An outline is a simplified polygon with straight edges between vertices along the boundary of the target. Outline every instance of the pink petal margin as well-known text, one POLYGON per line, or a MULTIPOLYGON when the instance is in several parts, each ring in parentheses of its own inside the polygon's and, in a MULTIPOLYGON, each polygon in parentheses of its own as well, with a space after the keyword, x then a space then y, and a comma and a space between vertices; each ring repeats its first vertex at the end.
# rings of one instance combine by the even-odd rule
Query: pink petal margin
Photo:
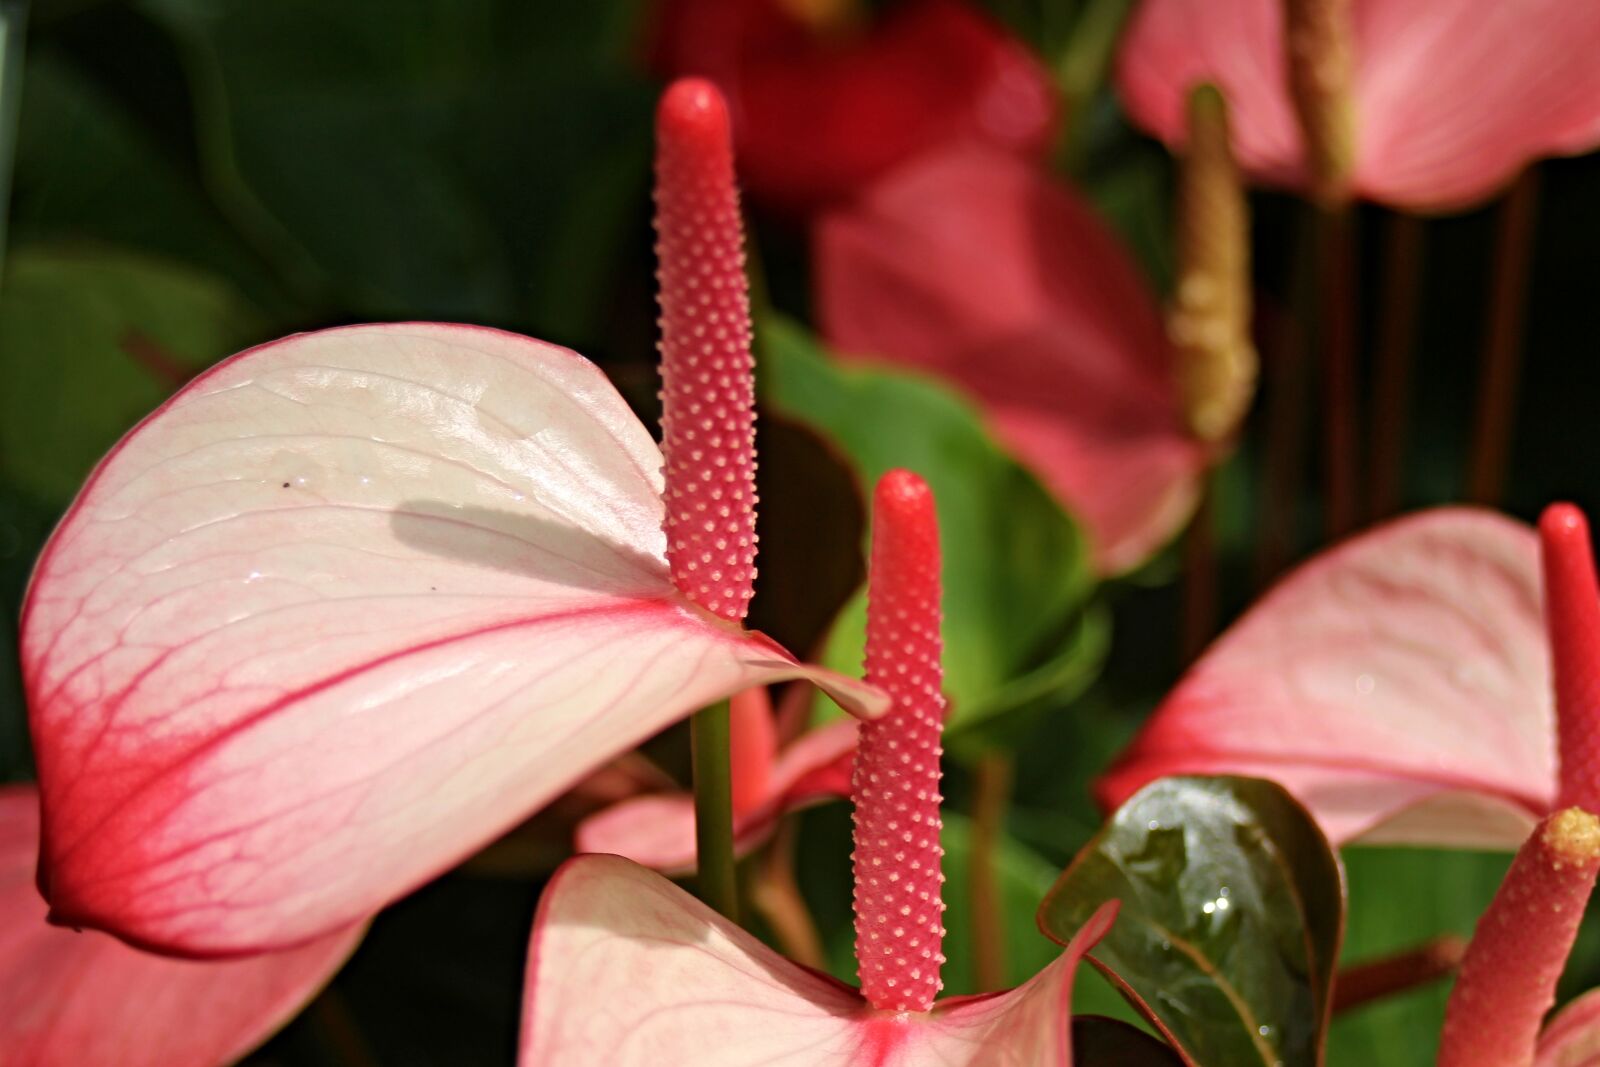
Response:
POLYGON ((224 962, 195 962, 145 954, 97 932, 75 932, 50 925, 32 877, 38 849, 39 807, 37 794, 31 787, 0 787, 0 1064, 33 1067, 76 1067, 114 1063, 122 1067, 210 1067, 235 1060, 267 1038, 317 993, 350 954, 366 928, 362 923, 289 951, 224 962))
MULTIPOLYGON (((854 720, 841 720, 808 732, 780 752, 759 801, 735 812, 735 852, 742 858, 766 842, 783 815, 825 800, 850 796, 851 773, 858 730, 854 720)), ((675 876, 693 873, 696 866, 693 798, 686 792, 675 792, 631 798, 609 807, 584 820, 576 829, 575 844, 579 852, 616 854, 663 873, 675 876)))
POLYGON ((1390 522, 1318 556, 1283 580, 1202 656, 1096 788, 1103 806, 1112 809, 1151 780, 1173 774, 1248 774, 1277 780, 1305 804, 1332 840, 1516 849, 1556 798, 1555 734, 1549 655, 1542 624, 1537 538, 1528 526, 1490 512, 1449 507, 1390 522))
MULTIPOLYGON (((1600 45, 1600 6, 1564 0, 1353 0, 1357 150, 1354 191, 1363 197, 1414 211, 1449 211, 1473 207, 1503 188, 1526 164, 1545 156, 1584 153, 1600 145, 1600 66, 1592 61, 1600 45)), ((1185 137, 1183 107, 1189 89, 1199 82, 1216 82, 1229 98, 1236 151, 1244 168, 1264 183, 1297 187, 1304 186, 1303 147, 1286 89, 1281 0, 1147 0, 1138 7, 1119 53, 1118 84, 1133 119, 1173 147, 1180 147, 1185 137)))
POLYGON ((862 684, 800 664, 769 640, 697 610, 674 591, 663 556, 661 453, 598 368, 570 351, 497 330, 434 324, 349 327, 288 338, 229 359, 194 381, 126 437, 95 471, 43 553, 24 607, 21 651, 45 813, 40 882, 58 921, 106 929, 133 943, 194 956, 228 956, 296 945, 365 917, 496 837, 614 756, 697 708, 754 685, 804 676, 859 713, 881 710, 883 697, 862 684))
POLYGON ((1600 1067, 1600 990, 1593 990, 1578 997, 1556 1013, 1539 1038, 1535 1067, 1600 1067))
POLYGON ((920 158, 888 175, 854 205, 823 217, 815 232, 814 284, 821 331, 842 356, 885 361, 936 375, 975 399, 996 435, 1086 527, 1099 568, 1109 574, 1134 567, 1167 540, 1192 511, 1207 451, 1186 432, 1172 351, 1156 304, 1127 251, 1087 203, 1035 165, 1000 152, 960 148, 920 158))
POLYGON ((904 1067, 1070 1067, 1070 1002, 1077 962, 1115 921, 1116 902, 1104 905, 1054 962, 1027 983, 1009 992, 943 1000, 929 1013, 876 1012, 869 1008, 856 990, 785 959, 660 876, 618 857, 586 856, 569 861, 551 880, 540 903, 530 944, 519 1062, 526 1067, 650 1066, 689 1062, 710 1067, 904 1067))

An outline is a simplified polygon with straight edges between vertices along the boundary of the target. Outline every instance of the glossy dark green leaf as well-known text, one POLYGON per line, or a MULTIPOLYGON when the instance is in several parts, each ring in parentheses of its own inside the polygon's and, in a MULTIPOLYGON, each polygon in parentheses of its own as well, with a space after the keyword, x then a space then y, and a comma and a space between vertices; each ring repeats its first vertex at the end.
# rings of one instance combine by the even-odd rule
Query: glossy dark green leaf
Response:
POLYGON ((264 340, 259 317, 230 287, 210 275, 134 253, 38 248, 18 251, 8 259, 4 287, 0 289, 0 454, 0 473, 45 499, 63 503, 72 496, 93 465, 117 439, 197 371, 251 343, 264 340))
POLYGON ((1307 1067, 1321 1062, 1333 973, 1342 933, 1343 885, 1338 860, 1304 809, 1279 787, 1266 781, 1238 778, 1169 778, 1151 784, 1130 799, 1063 873, 1038 912, 1042 929, 1063 944, 1106 899, 1123 901, 1117 921, 1092 956, 1189 1059, 1200 1067, 1243 1067, 1250 1064, 1307 1067))
POLYGON ((1076 1016, 1072 1022, 1073 1067, 1180 1067, 1182 1060, 1168 1045, 1156 1038, 1122 1021, 1098 1016, 1076 1016))
MULTIPOLYGON (((1083 669, 1104 647, 1074 628, 1093 583, 1080 531, 1043 488, 987 435, 974 409, 948 388, 910 373, 834 363, 796 325, 770 318, 761 331, 758 379, 769 406, 824 433, 849 458, 865 488, 891 467, 907 467, 925 477, 937 497, 944 554, 945 684, 952 703, 948 729, 955 735, 983 719, 1082 683, 1083 669)), ((824 663, 850 673, 861 670, 866 601, 860 594, 844 608, 824 652, 824 663)))

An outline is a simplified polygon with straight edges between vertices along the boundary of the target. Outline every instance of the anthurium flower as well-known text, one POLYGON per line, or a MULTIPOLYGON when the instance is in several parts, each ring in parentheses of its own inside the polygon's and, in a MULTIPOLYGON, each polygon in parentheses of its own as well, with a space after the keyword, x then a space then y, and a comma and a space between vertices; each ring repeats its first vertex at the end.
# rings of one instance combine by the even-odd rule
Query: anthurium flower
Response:
POLYGON ((1088 204, 1033 165, 1003 153, 964 148, 927 156, 887 176, 852 207, 824 216, 815 233, 815 299, 822 333, 842 355, 900 363, 943 378, 977 400, 997 436, 1086 527, 1100 570, 1117 573, 1139 563, 1168 538, 1191 512, 1208 452, 1189 431, 1176 364, 1157 306, 1126 251, 1088 204))
MULTIPOLYGON (((1567 748, 1563 726, 1559 784, 1549 645, 1541 627, 1539 541, 1527 526, 1483 510, 1451 508, 1426 512, 1381 526, 1318 556, 1284 579, 1210 647, 1175 688, 1096 789, 1103 804, 1112 809, 1147 782, 1173 774, 1240 774, 1275 779, 1306 805, 1335 844, 1357 840, 1514 849, 1562 798, 1582 796, 1581 778, 1596 766, 1567 748)), ((1581 588, 1571 575, 1588 558, 1587 535, 1575 510, 1556 507, 1543 520, 1552 625, 1560 647, 1571 612, 1555 609, 1582 596, 1596 610, 1592 568, 1581 588)))
POLYGON ((361 936, 360 924, 287 951, 229 961, 177 960, 139 952, 101 933, 68 931, 46 922, 47 907, 32 882, 39 844, 39 807, 37 791, 25 786, 0 787, 0 1063, 38 1067, 74 1067, 114 1063, 122 1067, 209 1067, 234 1060, 264 1040, 311 998, 343 963, 361 936))
MULTIPOLYGON (((1493 195, 1531 161, 1545 156, 1584 153, 1600 145, 1600 68, 1592 60, 1600 44, 1600 7, 1563 0, 1502 0, 1488 5, 1465 0, 1322 0, 1297 6, 1325 8, 1327 17, 1343 23, 1336 35, 1348 52, 1348 194, 1411 210, 1440 211, 1467 208, 1493 195)), ((1220 85, 1232 106, 1235 149, 1244 168, 1264 183, 1306 190, 1314 184, 1287 67, 1284 0, 1148 0, 1137 7, 1120 51, 1117 81, 1133 119, 1175 148, 1183 142, 1185 97, 1194 84, 1209 82, 1220 85)))
MULTIPOLYGON (((834 721, 807 732, 780 749, 770 701, 764 688, 755 688, 733 696, 730 709, 735 847, 741 857, 766 841, 782 815, 822 800, 850 796, 850 776, 858 732, 853 720, 834 721)), ((578 851, 619 855, 656 870, 675 875, 691 873, 696 866, 694 804, 691 794, 681 790, 653 793, 622 800, 586 818, 577 828, 575 842, 578 851)), ((797 690, 799 697, 809 699, 809 692, 797 690)))
POLYGON ((864 724, 854 770, 856 956, 862 985, 859 992, 786 960, 655 873, 616 856, 579 856, 559 870, 542 897, 530 945, 520 1058, 526 1066, 692 1063, 730 1067, 785 1063, 816 1065, 1070 1065, 1070 994, 1076 963, 1114 921, 1115 901, 1101 907, 1053 963, 1024 985, 1009 992, 935 1002, 943 959, 938 787, 943 698, 940 692, 939 552, 932 494, 920 478, 900 469, 883 476, 875 494, 868 601, 867 678, 892 695, 893 709, 880 720, 864 724))
POLYGON ((748 328, 726 111, 704 83, 679 85, 662 100, 659 178, 667 460, 597 367, 569 351, 497 330, 438 324, 362 326, 299 335, 237 355, 198 377, 128 435, 97 468, 42 553, 24 608, 21 651, 45 815, 40 881, 57 921, 106 929, 133 943, 194 955, 232 955, 298 944, 360 919, 475 850, 616 754, 707 703, 775 679, 810 678, 856 711, 882 709, 878 695, 857 683, 798 663, 770 640, 741 628, 754 555, 748 328))
POLYGON ((918 0, 894 5, 868 20, 855 0, 665 0, 660 9, 655 62, 668 76, 702 75, 716 82, 729 96, 738 125, 741 174, 754 194, 786 208, 803 209, 851 195, 894 165, 947 142, 974 141, 1031 156, 1041 156, 1051 142, 1056 114, 1055 97, 1047 74, 1026 47, 964 0, 918 0))

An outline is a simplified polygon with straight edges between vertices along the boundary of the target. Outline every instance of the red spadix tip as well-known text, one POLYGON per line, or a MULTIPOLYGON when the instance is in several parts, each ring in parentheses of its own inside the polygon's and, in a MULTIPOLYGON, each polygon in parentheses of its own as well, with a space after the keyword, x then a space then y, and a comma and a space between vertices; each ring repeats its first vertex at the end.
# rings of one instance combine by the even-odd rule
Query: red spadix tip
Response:
POLYGON ((659 100, 657 112, 657 130, 675 138, 711 141, 725 141, 729 139, 730 122, 727 104, 720 90, 711 82, 703 78, 691 77, 677 80, 670 85, 659 100))
POLYGON ((1590 544, 1590 535, 1587 521, 1582 511, 1571 503, 1561 502, 1549 505, 1544 511, 1539 522, 1540 538, 1546 552, 1568 552, 1579 549, 1586 552, 1590 544))

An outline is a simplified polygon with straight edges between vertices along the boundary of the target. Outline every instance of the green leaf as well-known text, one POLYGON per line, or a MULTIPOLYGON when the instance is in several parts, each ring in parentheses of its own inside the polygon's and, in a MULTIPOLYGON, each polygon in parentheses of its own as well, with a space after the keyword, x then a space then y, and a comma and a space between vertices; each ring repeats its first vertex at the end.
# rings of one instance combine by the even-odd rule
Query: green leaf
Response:
POLYGON ((259 317, 230 288, 209 275, 132 253, 42 248, 20 250, 9 259, 0 301, 0 464, 0 473, 48 500, 64 502, 72 496, 94 464, 118 438, 198 370, 260 338, 259 317))
MULTIPOLYGON (((929 481, 937 498, 944 557, 945 689, 952 703, 947 727, 953 736, 986 718, 1085 684, 1104 648, 1103 631, 1084 632, 1077 618, 1094 584, 1080 530, 1045 490, 986 434, 976 410, 950 389, 913 373, 831 362, 799 327, 775 317, 762 322, 758 375, 768 405, 826 435, 845 453, 865 489, 895 466, 911 469, 929 481)), ((853 675, 861 670, 866 600, 860 593, 840 613, 822 658, 830 666, 853 675)), ((961 753, 960 737, 952 736, 952 752, 961 753)))
POLYGON ((103 242, 175 259, 224 275, 257 300, 272 301, 281 295, 266 263, 236 234, 193 177, 179 168, 137 123, 124 104, 57 55, 47 50, 31 54, 26 68, 18 149, 13 234, 17 244, 103 242))
MULTIPOLYGON (((1342 963, 1350 965, 1401 952, 1446 933, 1468 937, 1497 889, 1511 860, 1511 854, 1394 848, 1352 848, 1343 852, 1349 885, 1348 924, 1342 963)), ((1442 980, 1341 1014, 1332 1027, 1328 1048, 1328 1067, 1401 1067, 1434 1062, 1450 983, 1442 980)))
MULTIPOLYGON (((995 871, 1002 911, 1002 924, 1005 934, 1006 986, 1017 986, 1042 970, 1060 954, 1061 947, 1042 935, 1033 917, 1056 875, 1050 864, 1011 837, 1002 837, 995 850, 995 871)), ((941 971, 945 996, 985 992, 976 981, 973 923, 972 872, 974 827, 971 820, 954 812, 945 812, 942 832, 945 915, 946 935, 942 946, 947 959, 941 971)))
POLYGON ((209 178, 236 219, 277 255, 364 315, 433 317, 514 325, 563 341, 578 342, 611 311, 607 279, 622 240, 647 210, 646 182, 651 91, 620 59, 619 32, 631 22, 630 4, 560 5, 560 12, 489 0, 401 0, 380 11, 319 0, 283 0, 266 6, 252 0, 144 0, 143 6, 183 43, 200 112, 199 139, 209 178))
POLYGON ((1072 1022, 1072 1047, 1074 1067, 1180 1067, 1182 1060, 1168 1045, 1138 1028, 1118 1020, 1097 1016, 1075 1016, 1072 1022))
POLYGON ((1307 813, 1280 787, 1258 779, 1225 778, 1164 778, 1132 797, 1059 878, 1039 911, 1040 927, 1062 944, 1108 899, 1123 902, 1119 917, 1092 957, 1190 1060, 1201 1067, 1239 1067, 1250 1064, 1297 1066, 1319 1064, 1342 925, 1342 876, 1337 859, 1307 813))

